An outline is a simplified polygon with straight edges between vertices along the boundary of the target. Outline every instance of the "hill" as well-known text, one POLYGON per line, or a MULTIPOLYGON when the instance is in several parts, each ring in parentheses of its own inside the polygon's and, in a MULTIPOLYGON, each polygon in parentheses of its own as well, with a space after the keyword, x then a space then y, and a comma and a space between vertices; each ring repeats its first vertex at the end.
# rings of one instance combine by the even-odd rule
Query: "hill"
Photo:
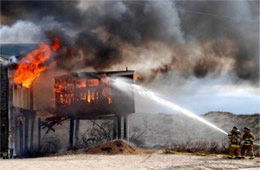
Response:
MULTIPOLYGON (((132 140, 139 142, 139 144, 145 147, 158 147, 172 144, 173 143, 180 143, 204 141, 210 142, 214 141, 220 143, 229 143, 226 135, 198 121, 181 114, 162 114, 136 113, 130 117, 130 123, 131 129, 130 136, 132 136, 132 140)), ((249 126, 252 130, 256 136, 256 142, 260 142, 259 133, 259 122, 260 114, 244 115, 236 115, 231 113, 225 112, 210 112, 202 115, 202 117, 229 133, 233 126, 237 126, 242 132, 244 126, 249 126)))

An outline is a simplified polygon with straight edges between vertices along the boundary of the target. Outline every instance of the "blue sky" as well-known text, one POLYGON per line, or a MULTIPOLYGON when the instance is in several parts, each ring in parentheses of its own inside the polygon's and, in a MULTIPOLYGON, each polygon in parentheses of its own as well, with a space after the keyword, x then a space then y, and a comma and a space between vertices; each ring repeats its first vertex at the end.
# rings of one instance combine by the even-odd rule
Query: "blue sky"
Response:
POLYGON ((231 96, 211 95, 200 95, 198 94, 193 96, 187 97, 189 96, 178 97, 180 98, 173 100, 177 103, 187 108, 188 109, 193 111, 197 113, 205 113, 209 111, 222 111, 231 112, 237 114, 245 114, 260 113, 260 107, 259 109, 260 103, 260 97, 258 96, 238 96, 240 95, 235 96, 231 96))
MULTIPOLYGON (((176 83, 181 80, 176 79, 178 78, 161 77, 161 81, 155 82, 153 84, 149 85, 149 89, 153 90, 163 97, 189 110, 198 114, 202 114, 206 113, 210 111, 221 111, 230 112, 236 114, 249 114, 260 113, 260 89, 255 85, 253 85, 248 82, 235 82, 228 76, 222 76, 218 77, 208 77, 204 79, 200 79, 192 78, 181 84, 176 83)), ((141 112, 166 113, 173 113, 173 111, 163 107, 159 105, 152 101, 143 98, 137 95, 136 98, 136 110, 141 112)))

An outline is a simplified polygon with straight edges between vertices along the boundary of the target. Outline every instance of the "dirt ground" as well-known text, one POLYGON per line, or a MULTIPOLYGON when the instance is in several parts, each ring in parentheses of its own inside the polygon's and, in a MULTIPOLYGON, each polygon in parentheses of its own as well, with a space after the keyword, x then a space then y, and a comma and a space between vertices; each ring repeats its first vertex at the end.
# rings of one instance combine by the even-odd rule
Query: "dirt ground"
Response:
POLYGON ((0 160, 0 169, 3 170, 70 170, 135 170, 161 170, 184 169, 196 169, 200 170, 219 169, 243 169, 258 170, 260 167, 260 157, 253 160, 245 159, 247 160, 229 160, 221 156, 200 156, 180 154, 163 154, 159 152, 155 153, 151 154, 123 155, 105 155, 83 154, 71 155, 48 157, 39 158, 4 160, 0 160))

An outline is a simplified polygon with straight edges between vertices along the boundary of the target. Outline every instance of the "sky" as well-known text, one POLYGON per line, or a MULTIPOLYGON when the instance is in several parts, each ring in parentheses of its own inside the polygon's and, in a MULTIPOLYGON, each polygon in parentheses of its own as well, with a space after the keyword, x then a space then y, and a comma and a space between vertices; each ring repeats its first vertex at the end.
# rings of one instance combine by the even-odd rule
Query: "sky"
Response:
POLYGON ((249 114, 260 113, 260 101, 259 90, 254 92, 258 92, 254 94, 248 93, 249 92, 242 90, 244 91, 239 92, 235 90, 234 91, 226 90, 225 91, 225 86, 223 86, 223 90, 217 94, 213 95, 211 94, 215 91, 211 91, 209 89, 207 94, 199 93, 199 92, 193 95, 187 96, 180 96, 173 99, 171 100, 197 113, 201 114, 206 113, 210 111, 221 111, 230 112, 236 114, 249 114))
MULTIPOLYGON (((170 101, 175 103, 197 114, 202 114, 213 111, 230 112, 234 114, 251 114, 260 113, 260 101, 259 90, 257 94, 252 94, 245 92, 237 93, 235 90, 233 94, 230 94, 230 91, 225 91, 225 90, 218 94, 212 95, 210 89, 207 94, 196 92, 194 94, 186 95, 179 95, 171 98, 164 96, 166 98, 170 101)), ((136 111, 139 112, 160 113, 164 113, 171 114, 176 113, 153 102, 143 98, 136 99, 136 111)))
MULTIPOLYGON (((220 77, 214 77, 202 79, 197 79, 193 78, 181 85, 177 85, 173 81, 171 86, 168 84, 158 89, 158 84, 151 84, 145 87, 151 90, 160 96, 185 108, 197 114, 204 114, 208 112, 217 111, 230 112, 234 114, 251 114, 260 113, 260 88, 244 82, 239 82, 235 83, 227 76, 220 77)), ((154 102, 146 99, 136 94, 136 110, 142 112, 161 113, 165 113, 169 114, 178 113, 161 106, 154 102)))

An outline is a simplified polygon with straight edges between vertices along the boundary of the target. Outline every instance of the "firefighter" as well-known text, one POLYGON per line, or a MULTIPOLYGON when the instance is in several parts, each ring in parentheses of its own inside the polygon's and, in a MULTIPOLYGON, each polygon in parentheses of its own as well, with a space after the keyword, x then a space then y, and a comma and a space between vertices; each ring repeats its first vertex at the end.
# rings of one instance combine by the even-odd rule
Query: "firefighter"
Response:
POLYGON ((241 137, 241 133, 239 129, 235 126, 234 126, 230 133, 228 135, 230 142, 229 151, 229 155, 228 157, 229 159, 236 158, 240 159, 241 157, 241 151, 240 147, 241 137), (233 155, 235 154, 236 156, 233 155))
POLYGON ((246 127, 244 129, 244 133, 242 138, 243 142, 242 149, 242 158, 244 159, 248 152, 249 155, 250 153, 250 159, 254 159, 253 143, 255 138, 255 137, 251 131, 250 128, 246 127))

